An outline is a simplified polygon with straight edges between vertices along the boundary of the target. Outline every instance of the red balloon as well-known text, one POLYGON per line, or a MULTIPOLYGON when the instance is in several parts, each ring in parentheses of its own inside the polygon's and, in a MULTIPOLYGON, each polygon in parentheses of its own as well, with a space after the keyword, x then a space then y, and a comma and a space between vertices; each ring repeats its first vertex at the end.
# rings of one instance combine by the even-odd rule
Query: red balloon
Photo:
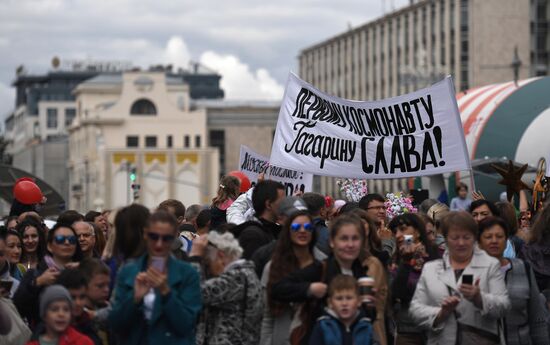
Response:
POLYGON ((31 179, 27 178, 23 178, 18 180, 14 186, 13 193, 16 200, 23 204, 28 205, 40 203, 42 201, 43 195, 40 189, 31 179))
POLYGON ((243 172, 239 171, 232 171, 228 173, 228 175, 236 177, 240 180, 240 192, 243 193, 247 191, 251 188, 251 183, 249 179, 243 172))

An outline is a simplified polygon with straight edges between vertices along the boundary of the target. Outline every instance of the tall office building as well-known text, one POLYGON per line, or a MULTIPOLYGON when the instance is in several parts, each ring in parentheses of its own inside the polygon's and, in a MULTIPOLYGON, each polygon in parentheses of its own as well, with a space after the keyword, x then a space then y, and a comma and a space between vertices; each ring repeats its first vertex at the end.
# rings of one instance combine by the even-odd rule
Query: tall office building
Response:
POLYGON ((488 84, 514 80, 513 61, 519 62, 518 79, 548 74, 549 62, 548 22, 549 10, 547 0, 421 0, 411 1, 411 5, 383 17, 304 49, 299 53, 299 68, 301 77, 323 91, 349 99, 374 100, 406 93, 430 84, 450 73, 454 78, 457 91, 488 84))

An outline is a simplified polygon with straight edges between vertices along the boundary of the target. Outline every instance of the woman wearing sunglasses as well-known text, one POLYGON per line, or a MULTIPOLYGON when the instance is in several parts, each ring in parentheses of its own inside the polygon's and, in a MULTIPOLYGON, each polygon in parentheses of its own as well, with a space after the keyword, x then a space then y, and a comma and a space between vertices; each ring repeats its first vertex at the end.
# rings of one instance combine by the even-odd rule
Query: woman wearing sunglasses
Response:
POLYGON ((21 316, 27 319, 32 330, 40 320, 38 307, 39 305, 39 296, 44 288, 54 283, 61 271, 82 259, 82 254, 75 231, 72 227, 65 225, 57 224, 48 232, 47 248, 49 253, 40 261, 35 269, 30 269, 24 276, 19 287, 14 296, 13 300, 21 316))
POLYGON ((283 227, 275 247, 271 261, 266 265, 262 276, 262 285, 265 289, 265 298, 264 316, 262 321, 260 345, 281 345, 288 344, 289 340, 290 328, 294 313, 298 310, 299 305, 295 304, 277 302, 271 296, 271 290, 273 285, 294 271, 301 269, 313 264, 315 261, 313 252, 315 244, 315 233, 311 216, 305 211, 299 211, 292 214, 283 227))
POLYGON ((334 277, 340 274, 350 275, 358 279, 367 275, 368 268, 364 266, 362 261, 365 242, 365 234, 362 222, 355 216, 342 215, 335 219, 331 226, 329 244, 333 253, 322 263, 316 262, 304 268, 295 271, 272 285, 271 292, 271 299, 283 303, 306 303, 300 312, 301 326, 291 330, 291 343, 308 344, 312 329, 317 318, 322 315, 328 285, 334 277))
POLYGON ((146 250, 145 254, 121 267, 119 271, 114 294, 114 299, 108 319, 108 323, 114 331, 121 345, 157 344, 168 345, 188 345, 195 344, 195 324, 201 308, 201 293, 198 273, 190 265, 171 256, 171 247, 178 233, 177 228, 177 221, 174 216, 164 211, 157 211, 150 216, 144 230, 143 235, 146 250))

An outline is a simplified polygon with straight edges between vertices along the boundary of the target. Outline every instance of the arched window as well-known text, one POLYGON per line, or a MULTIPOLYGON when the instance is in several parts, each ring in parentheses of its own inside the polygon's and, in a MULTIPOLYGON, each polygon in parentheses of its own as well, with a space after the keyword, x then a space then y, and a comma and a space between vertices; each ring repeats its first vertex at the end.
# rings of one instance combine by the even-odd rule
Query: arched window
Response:
POLYGON ((156 115, 157 111, 155 105, 150 101, 146 99, 140 99, 135 102, 132 105, 130 114, 133 115, 156 115))

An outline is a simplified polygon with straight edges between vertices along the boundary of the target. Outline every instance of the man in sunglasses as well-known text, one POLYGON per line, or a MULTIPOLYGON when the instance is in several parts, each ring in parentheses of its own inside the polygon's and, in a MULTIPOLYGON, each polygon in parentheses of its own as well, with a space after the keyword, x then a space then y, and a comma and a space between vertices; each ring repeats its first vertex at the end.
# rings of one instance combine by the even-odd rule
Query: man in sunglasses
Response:
POLYGON ((195 344, 195 324, 202 306, 200 285, 198 274, 194 268, 188 264, 171 256, 171 245, 178 235, 177 221, 174 216, 164 211, 157 211, 151 215, 144 231, 144 236, 147 252, 135 261, 124 266, 118 274, 117 282, 114 294, 113 308, 109 315, 109 324, 117 335, 120 345, 159 344, 177 344, 188 345, 195 344))

